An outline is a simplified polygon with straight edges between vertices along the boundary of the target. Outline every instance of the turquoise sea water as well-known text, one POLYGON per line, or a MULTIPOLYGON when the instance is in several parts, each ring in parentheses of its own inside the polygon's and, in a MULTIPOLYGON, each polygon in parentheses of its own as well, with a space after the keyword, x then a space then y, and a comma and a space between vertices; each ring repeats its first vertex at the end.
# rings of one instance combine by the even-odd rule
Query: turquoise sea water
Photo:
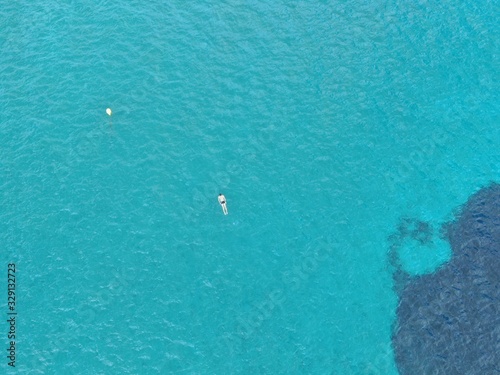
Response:
MULTIPOLYGON (((389 239, 404 217, 430 222, 434 235, 430 246, 408 241, 400 249, 401 263, 413 274, 430 272, 451 256, 447 243, 439 237, 439 228, 479 187, 500 179, 497 14, 494 1, 405 1, 364 1, 267 2, 263 1, 197 2, 151 2, 76 1, 67 6, 55 1, 6 3, 0 7, 0 251, 3 270, 13 261, 17 266, 17 373, 40 374, 397 374, 390 341, 397 303, 388 259, 389 239), (219 191, 227 196, 229 215, 224 217, 216 199, 219 191)), ((0 299, 2 322, 7 310, 6 295, 0 299)), ((0 366, 9 372, 5 357, 0 366)))

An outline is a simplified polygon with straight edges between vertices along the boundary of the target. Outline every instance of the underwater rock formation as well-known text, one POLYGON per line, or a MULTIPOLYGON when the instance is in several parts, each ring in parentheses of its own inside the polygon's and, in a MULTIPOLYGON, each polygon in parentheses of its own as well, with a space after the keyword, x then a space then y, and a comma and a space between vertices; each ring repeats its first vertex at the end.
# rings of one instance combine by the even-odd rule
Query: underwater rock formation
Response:
MULTIPOLYGON (((400 301, 397 311, 397 320, 392 339, 397 366, 401 375, 431 374, 436 375, 487 375, 500 374, 500 293, 499 289, 500 277, 500 184, 492 184, 471 197, 463 207, 456 221, 446 224, 443 229, 450 243, 453 253, 451 260, 433 273, 421 276, 410 277, 398 266, 395 272, 396 291, 399 295, 400 301)), ((426 241, 429 232, 424 223, 407 225, 397 229, 402 236, 405 231, 426 241)), ((391 263, 396 264, 392 258, 391 263)))

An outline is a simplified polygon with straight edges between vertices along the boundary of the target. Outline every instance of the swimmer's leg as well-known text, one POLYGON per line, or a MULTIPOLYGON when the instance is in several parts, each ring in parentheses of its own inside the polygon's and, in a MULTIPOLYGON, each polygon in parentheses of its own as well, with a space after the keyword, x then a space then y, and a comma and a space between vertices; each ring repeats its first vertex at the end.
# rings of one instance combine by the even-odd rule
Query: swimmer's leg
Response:
POLYGON ((227 215, 228 213, 227 207, 226 204, 223 204, 222 206, 224 214, 227 215))

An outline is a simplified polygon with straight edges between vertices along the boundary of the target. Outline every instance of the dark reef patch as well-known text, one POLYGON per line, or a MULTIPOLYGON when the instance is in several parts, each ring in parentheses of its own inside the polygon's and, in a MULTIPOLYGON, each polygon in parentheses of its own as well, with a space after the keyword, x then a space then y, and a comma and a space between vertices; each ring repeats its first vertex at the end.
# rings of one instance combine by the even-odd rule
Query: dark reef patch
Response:
MULTIPOLYGON (((400 219, 397 229, 388 239, 390 244, 389 259, 390 263, 395 270, 394 275, 396 293, 400 293, 405 286, 411 279, 410 275, 407 272, 401 258, 401 250, 410 244, 418 244, 425 251, 436 252, 436 241, 443 236, 436 232, 430 223, 414 218, 405 217, 400 219)), ((434 260, 438 264, 434 264, 431 270, 426 270, 429 272, 439 266, 439 256, 433 253, 434 260)))
MULTIPOLYGON (((391 250, 391 262, 396 268, 394 275, 396 288, 400 301, 397 311, 397 321, 392 338, 396 362, 401 375, 431 374, 436 375, 489 375, 500 374, 500 295, 499 291, 500 271, 500 184, 493 184, 473 195, 462 209, 457 220, 445 225, 443 230, 450 243, 453 253, 451 260, 434 273, 410 278, 398 264, 397 257, 391 250)), ((432 231, 424 223, 403 221, 391 242, 396 243, 400 237, 411 236, 424 243, 432 236, 432 231)))
POLYGON ((415 219, 407 218, 402 219, 398 229, 399 235, 403 238, 407 237, 415 240, 422 244, 427 244, 432 240, 433 232, 432 227, 429 223, 415 219))

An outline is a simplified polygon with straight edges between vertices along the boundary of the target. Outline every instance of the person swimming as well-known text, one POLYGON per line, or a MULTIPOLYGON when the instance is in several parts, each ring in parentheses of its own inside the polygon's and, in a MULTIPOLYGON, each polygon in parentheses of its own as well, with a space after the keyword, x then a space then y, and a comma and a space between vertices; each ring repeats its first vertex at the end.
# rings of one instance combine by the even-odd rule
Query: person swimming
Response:
POLYGON ((228 213, 226 202, 226 199, 224 195, 219 193, 218 200, 221 205, 224 215, 227 215, 228 213))

